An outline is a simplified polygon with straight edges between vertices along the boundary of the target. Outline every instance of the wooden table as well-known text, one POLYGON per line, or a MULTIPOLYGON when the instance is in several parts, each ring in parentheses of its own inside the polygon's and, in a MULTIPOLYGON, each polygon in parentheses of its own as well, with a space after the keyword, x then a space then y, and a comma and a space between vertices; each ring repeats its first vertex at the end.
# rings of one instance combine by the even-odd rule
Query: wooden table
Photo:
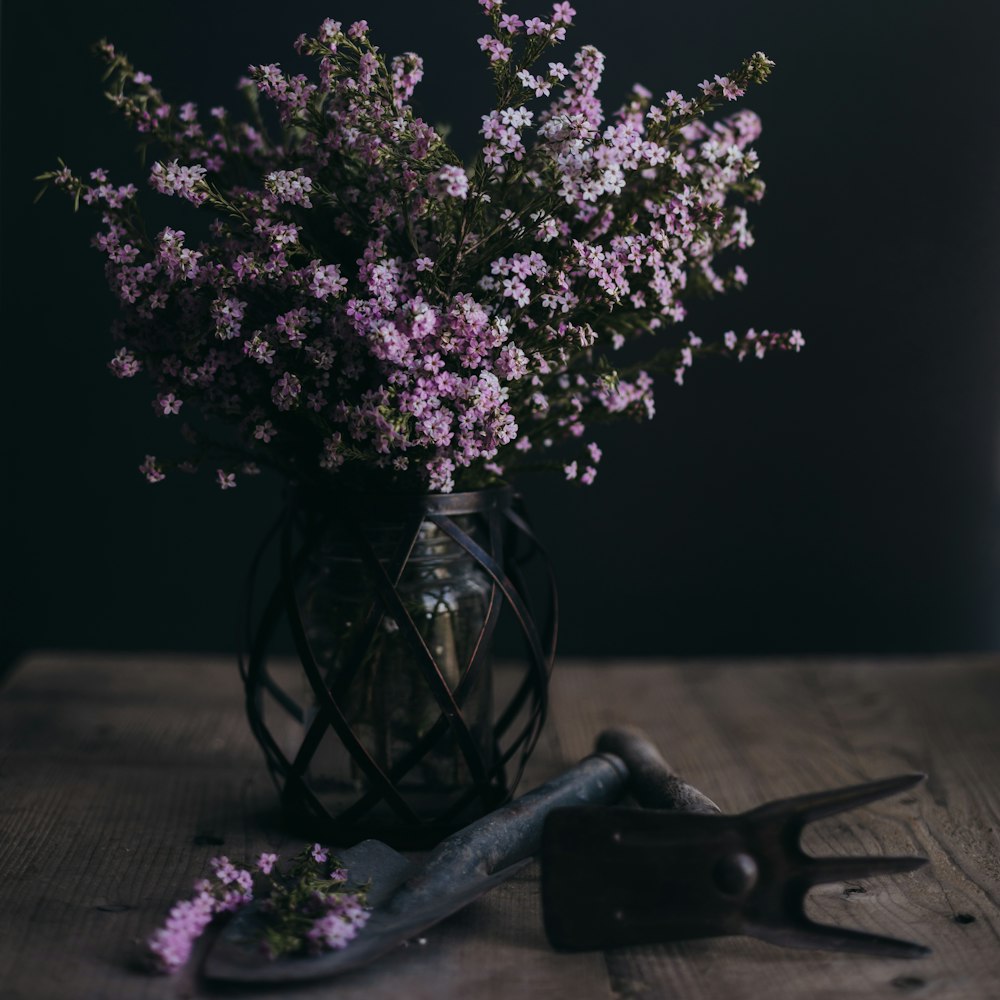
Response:
MULTIPOLYGON (((905 771, 926 770, 930 779, 914 792, 816 825, 806 844, 815 853, 921 853, 932 866, 909 875, 836 884, 812 892, 813 917, 930 944, 934 955, 917 961, 871 959, 836 953, 784 950, 755 940, 732 938, 574 955, 556 954, 545 944, 539 909, 538 872, 534 867, 376 966, 348 977, 271 995, 406 1000, 457 998, 647 1000, 654 998, 759 998, 931 997, 970 1000, 1000 996, 1000 657, 983 655, 928 659, 839 661, 804 659, 775 662, 562 662, 553 680, 553 713, 523 787, 531 787, 587 753, 600 728, 624 720, 646 727, 681 772, 732 812, 768 799, 905 771)), ((244 720, 235 666, 226 659, 181 656, 42 653, 24 659, 0 695, 0 996, 7 1000, 193 997, 212 995, 190 969, 173 978, 148 977, 137 968, 139 945, 218 852, 241 858, 290 846, 272 824, 274 793, 244 720)))

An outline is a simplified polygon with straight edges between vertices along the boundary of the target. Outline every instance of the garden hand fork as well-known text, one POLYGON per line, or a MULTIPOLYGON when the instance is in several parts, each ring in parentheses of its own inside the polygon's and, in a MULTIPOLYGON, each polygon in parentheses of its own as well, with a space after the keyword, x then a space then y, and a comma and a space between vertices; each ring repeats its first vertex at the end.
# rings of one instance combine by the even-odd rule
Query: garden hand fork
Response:
POLYGON ((724 816, 712 802, 674 776, 651 744, 643 744, 644 760, 634 759, 636 742, 627 728, 604 731, 597 751, 615 754, 617 747, 628 746, 632 796, 642 805, 670 806, 666 809, 577 806, 553 810, 546 819, 542 845, 542 885, 546 931, 554 947, 577 950, 735 934, 754 936, 784 946, 848 951, 888 957, 913 958, 930 953, 924 946, 869 933, 816 923, 805 914, 805 895, 814 885, 879 875, 911 872, 927 863, 920 857, 812 857, 802 850, 799 837, 806 824, 902 792, 925 778, 923 774, 908 774, 767 803, 741 815, 724 816))

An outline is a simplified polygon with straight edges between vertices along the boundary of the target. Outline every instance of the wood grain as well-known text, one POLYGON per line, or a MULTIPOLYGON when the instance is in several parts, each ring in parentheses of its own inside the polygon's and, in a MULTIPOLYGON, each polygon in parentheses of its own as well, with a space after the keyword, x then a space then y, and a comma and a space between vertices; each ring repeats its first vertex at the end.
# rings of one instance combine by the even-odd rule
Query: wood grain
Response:
MULTIPOLYGON (((573 998, 605 1000, 789 998, 928 997, 967 1000, 1000 996, 1000 659, 988 655, 917 660, 752 662, 562 663, 553 679, 553 713, 522 786, 531 787, 588 753, 599 729, 626 721, 646 728, 678 771, 729 811, 741 811, 769 799, 911 770, 927 771, 930 780, 910 794, 814 825, 806 844, 816 854, 924 853, 932 866, 910 875, 834 884, 813 891, 809 909, 814 918, 929 943, 934 955, 912 962, 783 949, 737 937, 567 956, 549 950, 542 932, 537 871, 534 867, 375 967, 336 981, 273 994, 354 998, 573 998)), ((0 997, 11 1000, 197 997, 211 995, 192 969, 173 979, 148 977, 138 969, 141 942, 216 853, 246 858, 263 849, 291 850, 275 813, 275 795, 243 718, 238 677, 232 662, 209 657, 37 653, 22 662, 0 694, 0 997)))

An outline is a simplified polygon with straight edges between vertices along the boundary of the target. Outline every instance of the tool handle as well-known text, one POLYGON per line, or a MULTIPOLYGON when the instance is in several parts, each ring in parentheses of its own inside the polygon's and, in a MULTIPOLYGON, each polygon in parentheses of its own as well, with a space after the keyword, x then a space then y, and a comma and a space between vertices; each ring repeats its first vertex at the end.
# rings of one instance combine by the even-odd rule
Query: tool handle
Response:
POLYGON ((675 775, 658 750, 640 729, 630 726, 606 728, 597 738, 595 749, 598 753, 612 754, 624 761, 629 773, 627 791, 640 805, 647 808, 679 810, 687 813, 706 814, 717 814, 721 812, 718 806, 701 792, 675 775))
POLYGON ((613 755, 592 755, 545 784, 527 793, 517 800, 481 818, 443 841, 427 859, 419 875, 407 883, 408 892, 440 891, 444 884, 461 884, 470 879, 481 879, 484 873, 492 874, 538 853, 545 816, 556 808, 589 804, 613 804, 621 797, 629 777, 621 759, 613 755))
POLYGON ((420 874, 406 884, 408 897, 440 891, 440 883, 460 884, 463 880, 495 873, 539 852, 545 818, 552 810, 569 806, 614 804, 626 791, 647 807, 717 814, 720 809, 706 797, 674 775, 658 751, 641 730, 633 727, 619 727, 606 730, 597 739, 597 753, 512 803, 480 819, 443 841, 427 860, 420 874))

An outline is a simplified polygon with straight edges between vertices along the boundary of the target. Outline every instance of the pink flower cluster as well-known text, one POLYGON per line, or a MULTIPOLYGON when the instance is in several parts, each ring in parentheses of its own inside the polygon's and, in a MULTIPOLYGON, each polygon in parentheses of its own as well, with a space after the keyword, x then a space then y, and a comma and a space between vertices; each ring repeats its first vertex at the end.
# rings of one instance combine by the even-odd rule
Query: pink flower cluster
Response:
POLYGON ((287 130, 283 141, 268 134, 259 116, 243 123, 219 107, 204 119, 192 103, 173 105, 111 45, 104 44, 113 101, 159 156, 147 177, 152 189, 211 214, 210 237, 194 244, 180 226, 146 235, 134 185, 114 186, 100 169, 83 182, 64 167, 44 177, 101 211, 103 226, 93 243, 107 258, 107 277, 123 308, 110 370, 121 379, 142 372, 154 382, 154 412, 168 420, 179 416, 193 455, 181 465, 148 455, 139 470, 153 483, 175 468, 208 467, 223 490, 266 463, 298 481, 363 483, 434 492, 475 487, 533 465, 553 467, 584 485, 594 480, 601 449, 588 437, 593 424, 612 415, 653 416, 653 375, 665 371, 679 384, 698 354, 754 355, 802 347, 800 332, 732 335, 711 342, 667 330, 686 319, 685 301, 693 292, 722 293, 745 285, 747 272, 728 258, 753 244, 746 208, 764 194, 752 145, 761 128, 755 114, 742 110, 709 125, 704 115, 766 79, 773 64, 758 52, 728 74, 703 83, 693 99, 670 89, 657 98, 641 85, 608 117, 598 96, 605 57, 590 45, 562 63, 542 54, 563 39, 577 11, 557 2, 546 17, 521 18, 496 0, 479 0, 492 28, 478 40, 496 79, 498 105, 482 117, 480 154, 468 168, 408 103, 424 67, 413 52, 386 61, 370 39, 368 22, 324 21, 315 37, 300 36, 295 49, 317 61, 316 79, 286 74, 277 63, 251 67, 244 89, 273 104, 287 130), (644 365, 617 365, 616 353, 627 341, 653 334, 663 342, 644 365))
POLYGON ((200 879, 194 884, 195 895, 192 899, 179 901, 172 907, 164 925, 153 933, 147 943, 150 959, 155 972, 174 973, 187 962, 194 944, 217 914, 236 910, 253 899, 253 876, 250 870, 236 867, 225 856, 211 859, 213 879, 200 879))
POLYGON ((367 921, 369 913, 360 903, 356 894, 345 893, 325 896, 317 905, 322 911, 306 933, 308 948, 312 953, 342 949, 350 943, 367 921))
POLYGON ((334 862, 331 870, 328 850, 315 843, 293 859, 288 871, 283 874, 277 871, 278 855, 263 852, 252 867, 240 868, 224 856, 211 859, 212 878, 195 881, 193 898, 179 901, 172 907, 164 924, 148 938, 147 949, 152 970, 161 973, 175 973, 188 961, 194 944, 217 914, 236 911, 254 899, 254 874, 270 879, 270 892, 261 909, 265 927, 261 948, 273 957, 288 953, 315 953, 342 948, 354 938, 367 921, 370 912, 365 908, 363 893, 345 891, 348 872, 334 862))

